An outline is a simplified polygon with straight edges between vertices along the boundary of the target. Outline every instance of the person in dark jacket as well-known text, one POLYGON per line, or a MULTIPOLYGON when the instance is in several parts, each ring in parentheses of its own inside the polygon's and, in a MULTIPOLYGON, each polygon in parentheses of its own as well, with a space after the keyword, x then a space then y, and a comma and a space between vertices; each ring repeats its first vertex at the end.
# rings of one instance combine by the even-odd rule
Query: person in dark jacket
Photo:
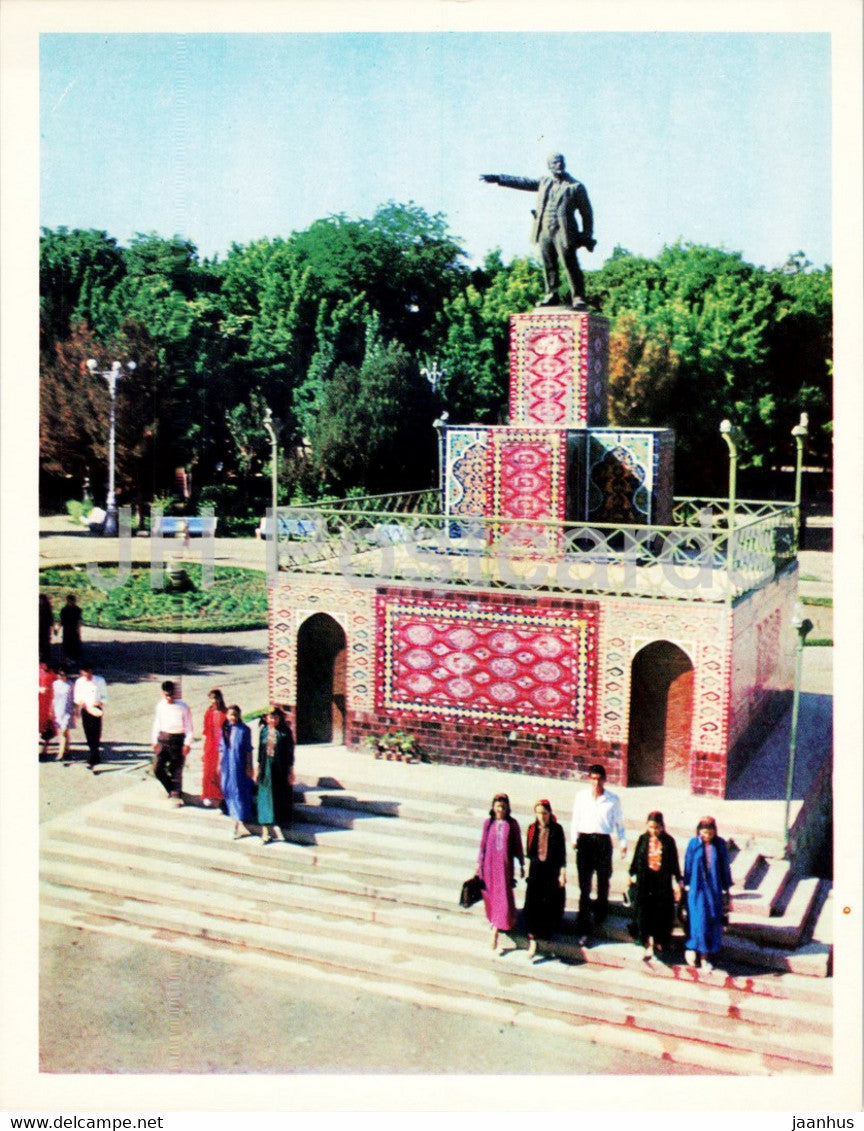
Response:
POLYGON ((258 785, 257 806, 262 842, 267 845, 273 838, 274 834, 284 839, 281 829, 290 826, 292 820, 293 790, 294 738, 281 710, 276 706, 267 714, 265 724, 260 730, 259 735, 257 764, 255 768, 255 779, 258 785))
POLYGON ((552 811, 549 800, 541 799, 535 805, 535 822, 528 827, 526 839, 526 855, 529 865, 524 913, 525 925, 529 940, 529 957, 534 958, 537 950, 537 939, 547 940, 558 931, 563 914, 566 895, 566 842, 563 830, 552 811))
POLYGON ((646 831, 637 840, 629 870, 631 881, 631 900, 634 914, 633 931, 637 945, 644 947, 644 959, 649 962, 654 956, 667 950, 674 922, 676 904, 681 898, 681 875, 678 852, 675 840, 666 832, 663 814, 653 810, 647 817, 646 831))
POLYGON ((585 298, 585 281, 576 253, 580 246, 592 251, 596 245, 593 235, 593 212, 585 186, 567 172, 563 155, 554 152, 547 160, 549 175, 536 179, 504 174, 482 174, 480 178, 484 182, 518 190, 538 192, 533 212, 532 239, 538 245, 543 263, 546 292, 538 305, 548 306, 558 303, 559 265, 563 266, 570 289, 573 309, 583 311, 588 310, 585 298), (581 229, 574 218, 578 212, 582 223, 581 229))

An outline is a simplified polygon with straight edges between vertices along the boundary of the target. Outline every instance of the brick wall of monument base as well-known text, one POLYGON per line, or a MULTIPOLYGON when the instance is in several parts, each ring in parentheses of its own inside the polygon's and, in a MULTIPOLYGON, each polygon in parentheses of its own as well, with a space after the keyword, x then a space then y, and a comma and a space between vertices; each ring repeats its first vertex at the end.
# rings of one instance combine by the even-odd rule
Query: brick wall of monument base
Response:
POLYGON ((692 751, 690 757, 690 789, 692 794, 720 797, 724 797, 726 792, 727 762, 725 753, 715 752, 692 751))
POLYGON ((591 763, 600 762, 605 766, 609 783, 623 784, 624 762, 620 745, 579 737, 548 736, 520 733, 511 742, 499 727, 485 727, 479 723, 462 724, 452 721, 407 720, 375 714, 357 713, 349 716, 346 745, 355 749, 362 748, 366 739, 376 737, 387 731, 402 730, 415 736, 421 748, 434 762, 495 768, 508 772, 530 773, 554 778, 575 779, 583 777, 591 763))
POLYGON ((784 715, 790 710, 793 694, 792 690, 774 690, 762 692, 758 705, 744 733, 737 741, 728 755, 728 782, 731 784, 739 774, 743 772, 749 762, 779 724, 784 715))
MULTIPOLYGON (((520 734, 511 742, 500 729, 473 724, 466 726, 451 722, 428 722, 357 713, 348 717, 346 728, 346 746, 358 750, 364 747, 367 739, 377 737, 386 731, 403 730, 415 735, 422 749, 436 762, 454 765, 478 766, 561 779, 579 779, 585 776, 592 762, 600 762, 606 767, 608 784, 626 785, 627 747, 620 744, 589 739, 520 734)), ((726 789, 727 767, 725 754, 695 751, 691 756, 691 792, 698 795, 724 797, 726 789)), ((286 717, 296 734, 295 710, 292 705, 282 704, 286 717)))

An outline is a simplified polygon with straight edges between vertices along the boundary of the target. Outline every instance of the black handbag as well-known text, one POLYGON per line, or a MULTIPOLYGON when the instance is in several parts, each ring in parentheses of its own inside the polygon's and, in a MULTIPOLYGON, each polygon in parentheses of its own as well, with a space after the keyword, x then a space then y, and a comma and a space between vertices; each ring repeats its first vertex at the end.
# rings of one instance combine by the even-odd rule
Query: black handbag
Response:
POLYGON ((463 883, 461 890, 459 901, 460 906, 464 908, 469 908, 481 900, 483 891, 485 888, 485 882, 478 876, 474 875, 463 883))
POLYGON ((678 921, 680 925, 685 932, 689 932, 689 910, 686 892, 682 893, 681 898, 676 905, 676 912, 678 921))

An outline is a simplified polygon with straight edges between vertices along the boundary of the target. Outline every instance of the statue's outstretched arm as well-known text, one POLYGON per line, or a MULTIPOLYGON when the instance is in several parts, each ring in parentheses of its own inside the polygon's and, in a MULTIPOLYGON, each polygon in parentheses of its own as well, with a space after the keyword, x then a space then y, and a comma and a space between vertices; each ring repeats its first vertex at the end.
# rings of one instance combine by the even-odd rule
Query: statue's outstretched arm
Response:
POLYGON ((498 184, 499 186, 517 189, 525 191, 536 191, 539 187, 539 180, 503 174, 480 174, 480 180, 492 184, 498 184))

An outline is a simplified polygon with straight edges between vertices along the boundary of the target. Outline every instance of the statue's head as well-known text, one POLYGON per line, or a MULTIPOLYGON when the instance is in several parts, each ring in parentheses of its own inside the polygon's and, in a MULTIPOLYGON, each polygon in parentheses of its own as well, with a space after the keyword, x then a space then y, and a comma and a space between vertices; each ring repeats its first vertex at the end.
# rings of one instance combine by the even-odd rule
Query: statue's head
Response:
POLYGON ((565 169, 565 159, 562 153, 551 153, 547 160, 547 164, 550 171, 554 173, 563 173, 565 169))

